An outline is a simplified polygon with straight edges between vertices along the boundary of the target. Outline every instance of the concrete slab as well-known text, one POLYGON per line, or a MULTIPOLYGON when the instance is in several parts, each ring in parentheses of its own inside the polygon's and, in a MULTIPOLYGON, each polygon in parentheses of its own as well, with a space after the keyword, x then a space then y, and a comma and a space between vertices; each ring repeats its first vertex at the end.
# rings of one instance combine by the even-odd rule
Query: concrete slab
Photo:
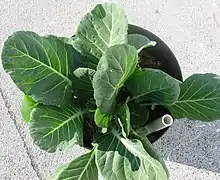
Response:
POLYGON ((18 132, 16 128, 16 126, 8 113, 1 95, 0 96, 0 149, 0 176, 2 180, 39 180, 27 152, 27 150, 24 145, 23 142, 22 138, 18 132))
POLYGON ((170 175, 170 180, 219 180, 220 178, 220 174, 209 171, 203 169, 199 169, 192 167, 184 165, 177 163, 170 162, 166 162, 168 169, 169 167, 170 175))
MULTIPOLYGON (((143 1, 126 0, 113 0, 124 7, 129 19, 129 23, 137 24, 152 31, 164 40, 171 48, 178 59, 185 77, 196 72, 212 72, 220 74, 220 69, 218 68, 220 64, 218 60, 220 56, 220 39, 219 35, 220 25, 220 6, 217 0, 210 1, 200 0, 191 1, 187 0, 177 1, 173 0, 167 1, 162 0, 154 1, 147 0, 143 1)), ((3 43, 9 35, 18 30, 25 29, 31 30, 41 34, 54 34, 60 36, 70 36, 74 34, 77 25, 81 17, 93 7, 98 2, 104 2, 96 0, 78 0, 72 1, 64 0, 41 0, 35 1, 21 0, 23 1, 9 0, 6 1, 0 0, 0 49, 2 49, 3 43)), ((200 123, 183 120, 178 122, 158 144, 163 153, 173 161, 179 162, 206 169, 220 172, 218 162, 220 162, 219 146, 219 134, 215 131, 220 127, 219 122, 208 124, 203 127, 200 123), (192 143, 188 143, 189 139, 197 138, 192 143), (180 141, 189 144, 180 146, 180 141), (167 155, 174 149, 175 149, 169 156, 167 155), (193 155, 194 159, 191 160, 193 155)), ((28 128, 21 120, 19 110, 21 94, 19 90, 14 86, 8 75, 4 72, 0 64, 0 86, 12 119, 14 119, 30 155, 31 161, 38 173, 39 179, 45 179, 45 177, 59 165, 84 152, 86 150, 78 148, 70 149, 60 153, 52 154, 45 153, 34 146, 28 132, 28 128)), ((171 165, 170 168, 175 168, 172 172, 181 173, 181 167, 171 165)), ((10 129, 6 122, 5 129, 10 129)))
POLYGON ((162 138, 157 142, 155 144, 162 153, 167 161, 177 162, 183 164, 216 172, 220 172, 220 122, 218 121, 214 123, 206 123, 196 122, 190 121, 186 119, 180 119, 182 120, 177 120, 174 124, 162 138))

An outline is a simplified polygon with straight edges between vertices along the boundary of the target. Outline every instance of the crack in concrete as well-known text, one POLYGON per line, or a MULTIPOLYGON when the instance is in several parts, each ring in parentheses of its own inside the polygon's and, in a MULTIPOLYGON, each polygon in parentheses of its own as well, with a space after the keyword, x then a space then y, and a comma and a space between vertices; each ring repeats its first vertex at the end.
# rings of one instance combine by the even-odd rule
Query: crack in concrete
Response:
POLYGON ((7 107, 7 112, 12 120, 13 120, 13 122, 19 134, 19 137, 20 135, 22 141, 27 154, 30 160, 30 163, 37 176, 40 180, 43 180, 43 178, 38 171, 36 166, 37 166, 34 162, 32 158, 31 153, 30 153, 25 141, 23 136, 22 135, 21 131, 20 131, 16 122, 14 113, 10 110, 10 106, 8 102, 7 103, 7 98, 5 97, 3 92, 1 88, 0 89, 0 95, 2 98, 5 104, 6 109, 7 107))

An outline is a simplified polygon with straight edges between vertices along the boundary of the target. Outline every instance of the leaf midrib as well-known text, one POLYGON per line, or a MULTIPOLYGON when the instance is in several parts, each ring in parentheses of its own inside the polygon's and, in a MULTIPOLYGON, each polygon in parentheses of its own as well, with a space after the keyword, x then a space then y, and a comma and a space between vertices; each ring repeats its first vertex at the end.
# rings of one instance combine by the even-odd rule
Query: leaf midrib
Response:
POLYGON ((164 90, 170 89, 170 87, 167 88, 166 86, 165 88, 157 89, 146 92, 142 93, 139 95, 133 97, 133 99, 137 99, 141 97, 149 94, 155 92, 160 92, 164 90))
POLYGON ((92 160, 95 154, 95 150, 96 150, 95 148, 92 152, 90 157, 87 163, 86 164, 85 168, 84 168, 79 177, 79 180, 81 180, 82 177, 85 171, 87 171, 87 167, 91 164, 90 163, 92 160))
POLYGON ((22 51, 20 49, 13 47, 15 46, 9 45, 10 46, 14 49, 19 52, 24 56, 26 56, 26 57, 31 59, 39 64, 40 64, 45 67, 50 69, 50 70, 54 72, 60 76, 65 80, 69 83, 68 84, 72 85, 72 82, 66 77, 61 73, 49 66, 43 63, 39 60, 30 56, 31 55, 26 54, 22 51))
POLYGON ((43 138, 45 138, 56 131, 63 126, 68 123, 72 120, 79 116, 83 115, 84 113, 84 111, 79 111, 81 112, 78 112, 72 116, 70 117, 65 121, 64 121, 58 126, 54 129, 52 130, 42 137, 43 138))
MULTIPOLYGON (((111 51, 112 56, 116 59, 115 60, 118 64, 120 68, 122 75, 122 77, 121 77, 116 85, 117 86, 114 86, 111 84, 114 90, 113 91, 110 97, 112 98, 116 92, 118 90, 123 86, 126 80, 127 79, 131 76, 128 77, 129 72, 130 74, 131 68, 128 70, 128 68, 126 64, 125 70, 123 70, 121 65, 112 53, 111 51)), ((127 57, 126 60, 124 61, 127 61, 127 57)))
MULTIPOLYGON (((125 139, 126 140, 125 138, 120 137, 117 131, 115 130, 113 130, 112 133, 125 147, 127 150, 126 146, 128 146, 130 147, 130 149, 134 150, 132 151, 134 152, 142 157, 149 162, 150 162, 150 165, 151 163, 156 172, 158 171, 156 169, 157 167, 154 162, 153 163, 150 159, 146 158, 146 156, 142 154, 138 151, 132 147, 131 148, 130 145, 126 143, 126 145, 125 145, 121 139, 125 139)), ((133 153, 132 154, 135 155, 133 153)))
MULTIPOLYGON (((109 42, 106 42, 100 34, 98 30, 97 28, 96 30, 96 22, 93 23, 89 18, 85 19, 86 20, 90 21, 96 32, 98 37, 99 37, 101 41, 105 44, 105 48, 100 47, 92 41, 86 36, 82 33, 77 32, 77 34, 79 34, 83 36, 84 36, 84 38, 88 40, 99 49, 102 53, 103 54, 106 48, 111 47, 113 42, 114 42, 115 39, 112 38, 113 36, 114 29, 113 24, 114 26, 114 21, 118 21, 114 19, 114 13, 110 10, 108 11, 110 18, 111 16, 111 25, 110 29, 106 24, 106 20, 104 18, 102 21, 103 25, 106 27, 107 31, 109 31, 109 36, 108 38, 109 42)), ((95 15, 91 13, 91 14, 88 15, 94 16, 95 15)), ((116 37, 118 36, 117 34, 116 37)), ((107 12, 107 9, 106 10, 107 12)))
POLYGON ((180 100, 176 101, 174 105, 180 103, 194 102, 203 101, 209 101, 213 100, 220 99, 220 97, 215 97, 217 98, 210 98, 200 99, 190 100, 192 99, 188 100, 180 100))
MULTIPOLYGON (((111 43, 112 43, 113 18, 114 17, 112 11, 110 11, 110 13, 112 18, 111 18, 111 31, 110 31, 110 37, 109 37, 109 47, 111 47, 111 43)), ((104 24, 106 24, 104 23, 104 24)), ((111 7, 112 8, 112 7, 111 7)), ((103 21, 104 22, 104 21, 103 21)))

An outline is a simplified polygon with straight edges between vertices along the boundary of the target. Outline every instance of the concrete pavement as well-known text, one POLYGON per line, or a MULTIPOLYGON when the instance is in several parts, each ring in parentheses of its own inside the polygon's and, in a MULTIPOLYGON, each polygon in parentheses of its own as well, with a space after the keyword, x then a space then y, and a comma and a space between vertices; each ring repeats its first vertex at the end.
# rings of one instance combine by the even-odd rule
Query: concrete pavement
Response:
MULTIPOLYGON (((130 23, 138 25, 148 29, 156 34, 168 44, 178 59, 185 78, 190 75, 197 72, 201 73, 210 72, 220 74, 220 38, 219 34, 220 30, 220 2, 217 0, 186 0, 178 1, 172 0, 168 1, 164 0, 159 0, 155 1, 151 0, 140 1, 130 0, 114 0, 124 7, 130 23)), ((38 149, 33 143, 28 132, 27 126, 22 122, 19 110, 21 96, 21 92, 15 87, 10 78, 3 70, 0 64, 0 136, 0 176, 2 180, 21 179, 25 180, 32 179, 44 179, 60 165, 75 157, 86 151, 78 147, 65 150, 65 151, 53 154, 49 154, 38 149)), ((211 123, 189 122, 186 120, 177 120, 175 124, 161 140, 155 143, 163 153, 168 164, 171 174, 171 179, 176 180, 214 180, 220 179, 219 172, 220 174, 220 122, 211 123), (169 161, 178 162, 173 163, 169 161)), ((81 17, 87 12, 93 8, 95 4, 103 1, 93 0, 76 0, 72 1, 68 0, 37 0, 33 1, 23 0, 0 0, 0 52, 6 38, 15 31, 20 30, 31 30, 41 34, 53 34, 59 36, 69 36, 73 35, 81 17)))

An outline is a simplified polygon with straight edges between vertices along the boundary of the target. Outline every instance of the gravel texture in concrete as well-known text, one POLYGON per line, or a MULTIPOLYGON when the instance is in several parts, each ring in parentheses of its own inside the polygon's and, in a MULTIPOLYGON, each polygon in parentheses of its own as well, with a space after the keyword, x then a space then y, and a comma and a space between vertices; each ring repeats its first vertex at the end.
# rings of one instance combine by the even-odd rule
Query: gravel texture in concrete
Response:
POLYGON ((168 169, 169 167, 170 176, 170 180, 219 180, 220 178, 220 174, 211 172, 203 169, 199 169, 189 166, 177 163, 170 162, 166 162, 168 169))
POLYGON ((220 172, 220 125, 219 121, 213 123, 209 123, 193 122, 189 120, 185 119, 176 120, 174 124, 161 139, 157 142, 155 144, 162 153, 167 161, 179 162, 179 163, 204 169, 216 172, 220 172))
POLYGON ((5 107, 5 103, 0 93, 0 179, 5 180, 25 180, 29 179, 34 180, 39 180, 39 179, 35 171, 31 161, 29 157, 29 153, 23 143, 23 139, 20 135, 16 128, 16 124, 14 122, 11 118, 7 108, 5 107))
MULTIPOLYGON (((135 24, 145 28, 153 32, 166 42, 175 54, 181 66, 184 78, 196 72, 200 73, 211 72, 220 74, 220 38, 219 34, 220 30, 220 2, 217 0, 184 0, 180 1, 172 0, 146 0, 142 1, 132 0, 115 0, 111 2, 116 2, 123 6, 128 16, 129 23, 135 24)), ((6 105, 1 108, 1 114, 6 107, 9 114, 5 113, 8 119, 1 115, 4 121, 0 122, 1 126, 0 132, 2 144, 0 144, 0 148, 4 148, 0 153, 0 163, 5 163, 11 160, 14 164, 9 164, 10 168, 0 168, 0 174, 4 174, 5 179, 9 179, 10 169, 12 166, 14 174, 11 179, 44 179, 60 165, 85 152, 85 150, 78 147, 54 154, 49 154, 38 149, 33 143, 30 137, 27 126, 22 122, 19 110, 21 96, 21 92, 17 89, 10 78, 4 71, 0 64, 0 89, 6 105), (15 139, 12 137, 20 137, 15 139), (21 151, 17 151, 20 147, 21 151)), ((52 34, 59 36, 72 36, 82 16, 93 8, 96 4, 104 1, 92 0, 37 0, 33 1, 23 0, 0 0, 0 52, 3 46, 3 42, 15 31, 20 30, 31 30, 43 35, 52 34)), ((184 120, 177 120, 175 124, 161 140, 156 143, 164 155, 167 160, 169 160, 213 171, 220 172, 219 166, 220 158, 220 141, 219 134, 220 122, 201 124, 203 123, 184 120)), ((205 170, 191 170, 181 165, 172 165, 172 162, 169 166, 173 179, 177 180, 182 178, 177 175, 185 172, 184 180, 203 179, 208 179, 210 174, 212 174, 212 179, 218 179, 219 176, 205 170)))

